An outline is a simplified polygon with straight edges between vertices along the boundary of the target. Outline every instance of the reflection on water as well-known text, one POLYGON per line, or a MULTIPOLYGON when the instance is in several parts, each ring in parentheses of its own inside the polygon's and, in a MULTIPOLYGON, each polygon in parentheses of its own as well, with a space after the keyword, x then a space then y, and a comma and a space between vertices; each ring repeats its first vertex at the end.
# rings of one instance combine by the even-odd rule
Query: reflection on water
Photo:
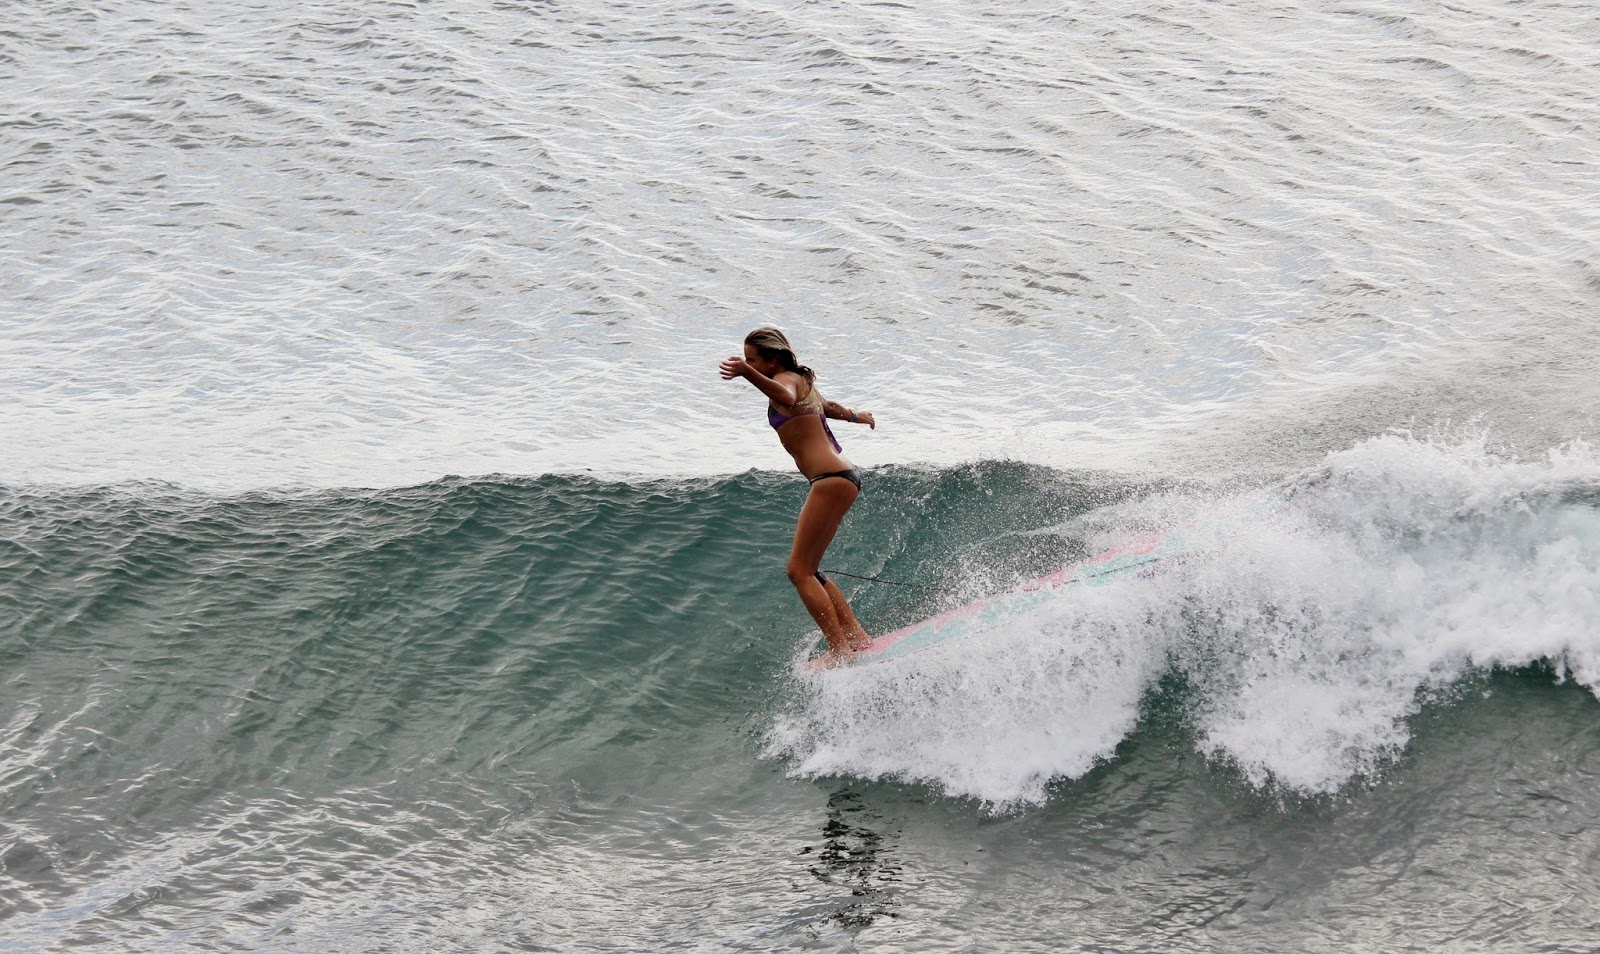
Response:
POLYGON ((886 825, 882 815, 867 808, 859 792, 843 789, 830 794, 820 844, 803 847, 800 853, 811 857, 808 871, 824 885, 849 889, 849 895, 825 918, 828 922, 847 929, 860 929, 870 926, 880 919, 897 917, 894 886, 902 882, 901 867, 893 860, 897 832, 887 833, 881 830, 886 825))

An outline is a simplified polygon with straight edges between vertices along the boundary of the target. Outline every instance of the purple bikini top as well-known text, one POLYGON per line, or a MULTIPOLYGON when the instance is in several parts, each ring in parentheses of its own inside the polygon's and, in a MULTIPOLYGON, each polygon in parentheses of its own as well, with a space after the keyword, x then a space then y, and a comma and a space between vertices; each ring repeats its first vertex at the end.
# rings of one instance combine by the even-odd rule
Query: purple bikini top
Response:
POLYGON ((813 387, 805 397, 790 407, 798 413, 790 415, 784 415, 777 410, 776 406, 769 402, 768 413, 768 423, 774 430, 778 430, 785 424, 798 417, 815 415, 820 418, 823 428, 836 452, 842 452, 842 448, 828 424, 820 399, 813 387))

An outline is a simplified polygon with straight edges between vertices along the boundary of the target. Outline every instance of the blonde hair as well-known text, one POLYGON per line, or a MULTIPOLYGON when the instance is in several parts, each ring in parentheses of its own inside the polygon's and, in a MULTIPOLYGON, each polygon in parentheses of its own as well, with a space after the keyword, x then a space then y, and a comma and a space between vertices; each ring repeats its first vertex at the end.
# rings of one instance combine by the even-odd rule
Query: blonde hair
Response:
POLYGON ((789 341, 782 331, 775 326, 765 325, 752 331, 744 338, 744 343, 754 347, 763 359, 776 361, 785 370, 801 374, 810 382, 814 383, 815 373, 809 367, 799 364, 789 341))

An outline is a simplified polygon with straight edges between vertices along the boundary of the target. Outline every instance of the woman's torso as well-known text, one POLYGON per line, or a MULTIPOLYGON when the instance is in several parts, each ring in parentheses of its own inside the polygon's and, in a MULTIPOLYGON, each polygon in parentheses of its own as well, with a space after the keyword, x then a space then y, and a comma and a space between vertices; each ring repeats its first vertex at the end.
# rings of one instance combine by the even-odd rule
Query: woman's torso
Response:
POLYGON ((824 473, 847 469, 852 466, 842 455, 838 444, 826 422, 822 399, 814 384, 797 375, 798 381, 791 384, 803 393, 794 404, 785 408, 769 401, 768 422, 775 429, 784 448, 794 459, 799 470, 808 478, 824 473))

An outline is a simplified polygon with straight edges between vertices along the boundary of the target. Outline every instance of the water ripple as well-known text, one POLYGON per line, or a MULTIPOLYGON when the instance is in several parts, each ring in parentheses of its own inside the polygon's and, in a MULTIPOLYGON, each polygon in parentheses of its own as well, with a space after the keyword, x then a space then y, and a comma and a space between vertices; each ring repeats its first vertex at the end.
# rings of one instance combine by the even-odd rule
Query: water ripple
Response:
POLYGON ((881 431, 849 445, 859 463, 1003 456, 1197 469, 1244 458, 1281 466, 1281 446, 1344 444, 1410 417, 1488 417, 1534 447, 1584 431, 1593 401, 1570 360, 1553 379, 1530 369, 1552 349, 1578 353, 1598 249, 1595 24, 1581 4, 1482 5, 1472 10, 1179 2, 1141 10, 1012 2, 978 8, 730 3, 510 4, 482 1, 440 10, 403 4, 24 4, 0 45, 7 102, 0 243, 14 264, 0 280, 8 459, 0 476, 13 483, 162 478, 224 489, 289 484, 396 485, 448 474, 580 470, 685 475, 787 464, 757 429, 758 403, 710 373, 747 327, 770 319, 791 327, 832 395, 880 409, 881 431))

